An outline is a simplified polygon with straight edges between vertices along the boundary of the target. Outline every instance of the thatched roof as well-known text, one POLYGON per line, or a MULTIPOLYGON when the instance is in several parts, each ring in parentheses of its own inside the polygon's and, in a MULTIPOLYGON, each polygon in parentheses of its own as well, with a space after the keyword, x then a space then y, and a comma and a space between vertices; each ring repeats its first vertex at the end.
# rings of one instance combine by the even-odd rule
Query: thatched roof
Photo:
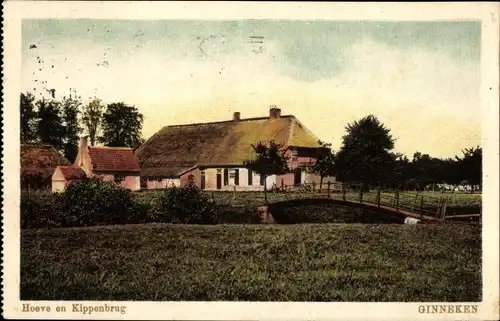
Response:
POLYGON ((51 177, 56 167, 60 165, 72 165, 69 161, 51 145, 45 144, 21 144, 20 152, 21 168, 21 176, 28 175, 41 175, 45 179, 51 177))
POLYGON ((174 177, 183 171, 197 165, 211 166, 222 165, 234 165, 241 164, 246 160, 254 157, 254 151, 250 145, 262 141, 267 141, 272 139, 286 147, 294 146, 315 148, 319 147, 317 137, 309 131, 293 116, 282 116, 278 118, 271 118, 267 117, 244 119, 237 121, 226 121, 183 125, 165 126, 135 151, 141 166, 141 176, 159 176, 174 177))

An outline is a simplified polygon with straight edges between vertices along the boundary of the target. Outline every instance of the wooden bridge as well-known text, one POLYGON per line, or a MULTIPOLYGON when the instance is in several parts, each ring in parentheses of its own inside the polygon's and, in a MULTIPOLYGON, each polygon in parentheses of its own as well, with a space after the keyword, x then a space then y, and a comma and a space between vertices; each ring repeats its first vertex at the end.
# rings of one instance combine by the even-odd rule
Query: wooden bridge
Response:
POLYGON ((339 183, 325 183, 321 189, 315 184, 311 184, 296 186, 274 186, 268 193, 268 202, 275 202, 302 199, 313 199, 324 198, 373 207, 422 221, 431 222, 436 222, 450 220, 472 221, 480 219, 481 213, 469 213, 461 214, 447 213, 448 202, 446 197, 424 195, 418 191, 414 192, 403 192, 396 190, 383 189, 379 187, 365 186, 362 188, 358 185, 339 183))

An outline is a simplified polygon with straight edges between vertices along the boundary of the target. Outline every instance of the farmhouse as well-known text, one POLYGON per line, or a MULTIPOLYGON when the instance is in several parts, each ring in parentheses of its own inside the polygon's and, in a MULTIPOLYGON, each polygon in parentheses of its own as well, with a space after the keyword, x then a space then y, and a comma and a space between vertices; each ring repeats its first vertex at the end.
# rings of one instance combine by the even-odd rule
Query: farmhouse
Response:
POLYGON ((231 120, 206 123, 167 126, 163 128, 136 150, 136 154, 141 166, 141 187, 147 189, 164 188, 170 185, 185 186, 191 179, 200 189, 215 190, 263 190, 264 181, 260 176, 243 166, 244 161, 255 157, 255 153, 251 145, 263 141, 275 140, 286 148, 286 156, 289 156, 289 167, 292 171, 284 175, 274 175, 267 177, 267 186, 295 185, 308 182, 319 182, 319 177, 305 172, 300 166, 313 162, 319 147, 318 138, 306 128, 292 115, 281 115, 281 109, 271 106, 268 117, 242 119, 239 112, 235 112, 231 120))
POLYGON ((86 176, 85 172, 79 167, 72 165, 70 166, 58 166, 55 170, 52 176, 52 192, 60 192, 65 190, 68 185, 72 182, 83 180, 86 176))
POLYGON ((80 141, 78 154, 75 161, 74 166, 81 168, 88 177, 96 176, 106 181, 113 181, 120 186, 134 190, 140 190, 140 169, 138 161, 131 148, 117 147, 106 147, 88 146, 88 137, 83 137, 80 141))
POLYGON ((69 161, 51 145, 45 144, 21 144, 20 149, 20 153, 21 169, 20 173, 21 177, 21 189, 51 189, 51 178, 57 166, 62 165, 72 165, 69 161))

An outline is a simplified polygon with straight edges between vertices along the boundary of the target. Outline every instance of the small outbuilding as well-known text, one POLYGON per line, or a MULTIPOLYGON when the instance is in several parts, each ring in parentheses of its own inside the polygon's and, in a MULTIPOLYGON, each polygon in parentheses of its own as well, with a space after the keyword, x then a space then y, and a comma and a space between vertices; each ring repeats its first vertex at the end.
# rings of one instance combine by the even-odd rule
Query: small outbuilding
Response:
POLYGON ((86 176, 85 172, 79 167, 73 166, 57 166, 52 176, 52 192, 60 192, 64 191, 69 184, 75 181, 79 181, 85 178, 86 176))
POLYGON ((24 190, 38 190, 40 189, 51 190, 51 178, 57 166, 66 166, 71 164, 64 156, 51 145, 47 144, 21 144, 20 149, 20 172, 21 188, 24 190))
POLYGON ((135 191, 140 189, 140 173, 141 169, 137 158, 131 148, 121 147, 112 147, 88 146, 88 137, 81 137, 79 149, 74 166, 82 169, 88 177, 98 177, 104 181, 112 181, 119 186, 135 191))

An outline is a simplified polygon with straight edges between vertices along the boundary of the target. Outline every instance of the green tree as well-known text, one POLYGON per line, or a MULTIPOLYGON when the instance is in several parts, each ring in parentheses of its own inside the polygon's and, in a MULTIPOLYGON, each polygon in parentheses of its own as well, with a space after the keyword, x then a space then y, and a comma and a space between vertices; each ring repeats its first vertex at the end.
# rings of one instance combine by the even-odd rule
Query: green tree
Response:
POLYGON ((316 161, 312 164, 307 166, 306 169, 308 172, 313 173, 320 176, 320 185, 319 190, 321 193, 324 178, 335 175, 336 170, 335 163, 335 153, 333 152, 331 146, 333 145, 330 143, 326 143, 320 140, 317 142, 320 146, 317 151, 316 157, 316 161))
POLYGON ((251 145, 256 155, 254 159, 244 161, 244 166, 259 174, 264 181, 264 190, 265 202, 267 205, 267 177, 271 175, 280 175, 289 172, 289 169, 287 163, 288 159, 285 155, 285 150, 282 144, 279 144, 272 140, 267 143, 263 142, 259 142, 255 145, 251 145))
POLYGON ((107 146, 126 147, 136 148, 141 144, 142 140, 141 134, 143 122, 143 116, 136 107, 127 105, 122 102, 109 104, 102 118, 102 136, 99 137, 99 141, 107 146))
POLYGON ((374 184, 378 185, 387 183, 392 174, 395 164, 395 155, 390 152, 394 147, 394 140, 390 133, 390 129, 386 128, 375 116, 370 115, 345 126, 347 133, 343 138, 343 143, 336 157, 338 176, 342 181, 374 184))
POLYGON ((63 142, 63 148, 65 157, 71 162, 73 162, 77 156, 78 150, 79 136, 83 127, 80 126, 79 119, 80 108, 82 104, 79 97, 72 97, 64 97, 62 103, 62 115, 64 126, 65 126, 63 142))
POLYGON ((65 131, 63 121, 61 103, 54 100, 47 100, 43 99, 38 101, 37 102, 38 112, 37 133, 39 138, 42 143, 51 145, 58 150, 63 150, 63 139, 65 131))
POLYGON ((20 137, 21 143, 31 143, 36 142, 37 138, 37 114, 35 108, 35 96, 31 93, 27 92, 26 94, 22 93, 20 95, 20 111, 21 117, 20 122, 20 137))
POLYGON ((102 118, 104 107, 100 99, 96 98, 91 101, 83 108, 82 119, 84 127, 87 132, 89 136, 91 145, 94 146, 97 138, 98 133, 102 118))
POLYGON ((459 175, 459 180, 461 181, 466 180, 473 187, 470 192, 474 192, 474 186, 478 186, 480 191, 482 188, 482 148, 478 146, 471 148, 467 148, 462 151, 462 157, 457 156, 455 157, 458 164, 457 164, 459 175))

